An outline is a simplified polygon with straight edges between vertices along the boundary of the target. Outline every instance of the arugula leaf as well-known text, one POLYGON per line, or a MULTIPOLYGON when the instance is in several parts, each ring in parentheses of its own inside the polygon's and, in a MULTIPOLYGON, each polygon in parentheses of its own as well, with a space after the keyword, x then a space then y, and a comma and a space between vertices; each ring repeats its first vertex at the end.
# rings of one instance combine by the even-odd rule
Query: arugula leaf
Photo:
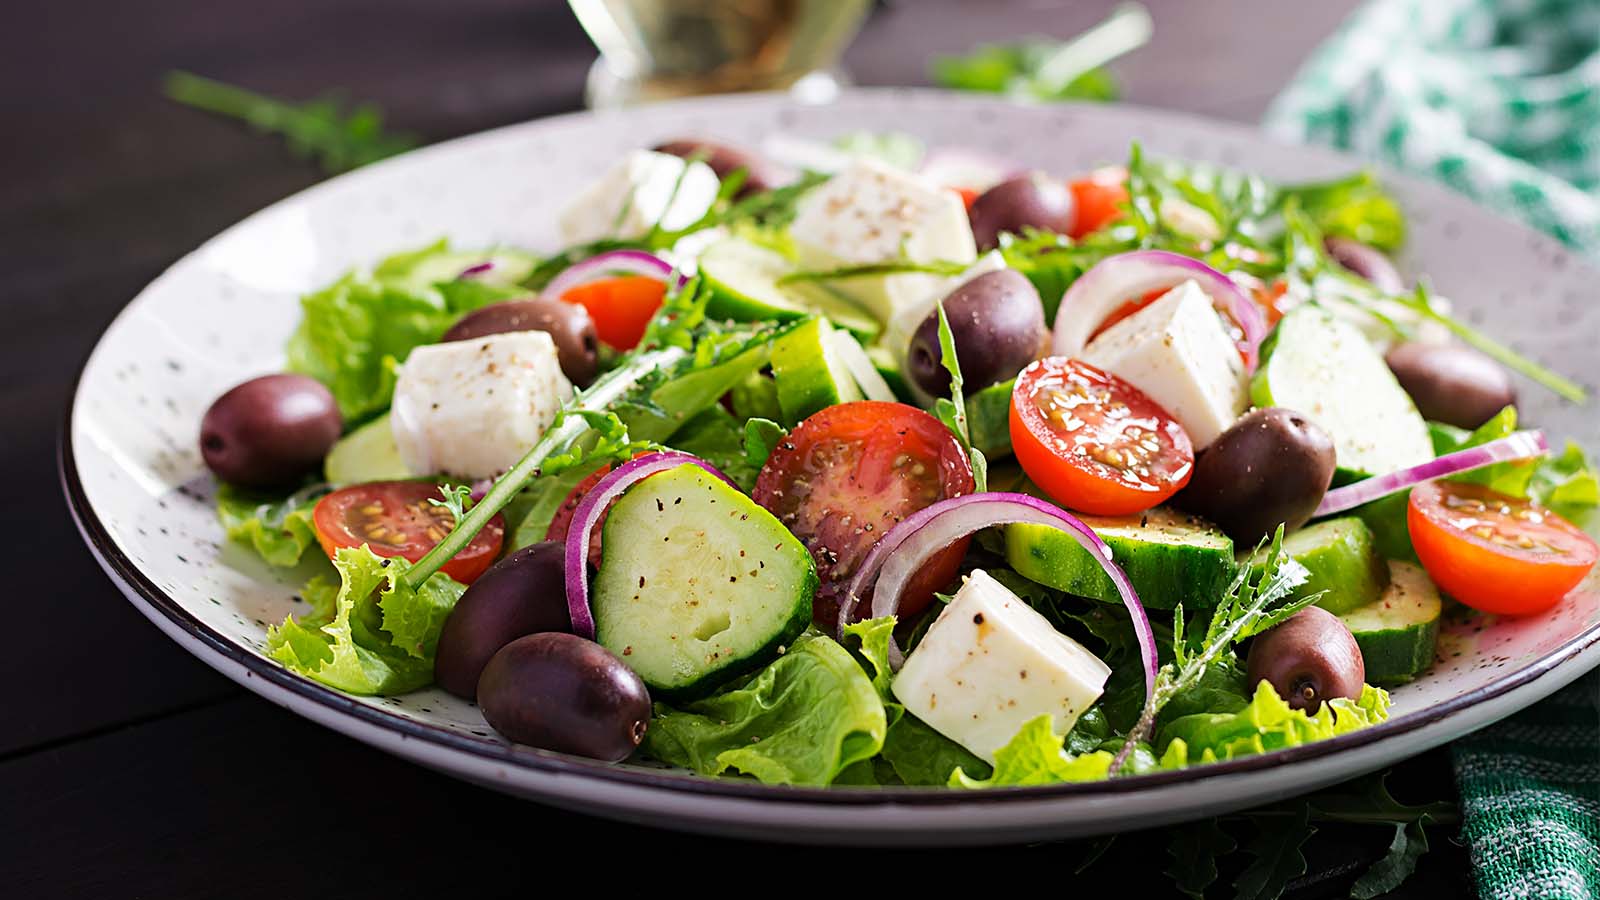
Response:
POLYGON ((294 671, 335 688, 359 695, 392 695, 424 687, 433 679, 433 653, 442 623, 465 588, 442 574, 435 574, 413 590, 398 577, 410 565, 402 558, 381 558, 363 547, 341 549, 332 560, 341 582, 336 589, 320 575, 303 592, 313 605, 313 615, 300 621, 292 616, 267 631, 265 654, 294 671))
POLYGON ((503 511, 511 537, 509 547, 515 550, 546 540, 549 528, 566 497, 584 480, 606 463, 602 463, 592 466, 578 465, 556 474, 545 475, 532 481, 503 511))
POLYGON ((710 776, 736 770, 769 784, 829 785, 846 769, 879 754, 888 728, 884 706, 871 680, 845 648, 818 632, 807 632, 785 653, 741 686, 677 708, 658 703, 641 749, 651 757, 710 776))
POLYGON ((1309 807, 1302 802, 1292 819, 1263 824, 1258 835, 1243 848, 1256 859, 1241 872, 1234 882, 1237 900, 1276 900, 1293 879, 1305 873, 1307 866, 1301 848, 1317 829, 1309 823, 1309 807))
POLYGON ((1368 900, 1385 895, 1398 888, 1414 871, 1419 860, 1429 849, 1425 828, 1421 820, 1396 824, 1394 837, 1385 855, 1370 866, 1352 885, 1350 896, 1356 900, 1368 900))
POLYGON ((749 428, 742 429, 734 416, 718 405, 713 405, 689 419, 675 434, 669 443, 672 448, 694 455, 710 463, 729 477, 746 494, 753 489, 761 465, 751 463, 746 452, 745 436, 749 428))
POLYGON ((1179 891, 1198 900, 1203 900, 1205 890, 1218 879, 1217 859, 1233 852, 1237 847, 1236 841, 1220 827, 1216 819, 1203 819, 1180 828, 1171 829, 1167 850, 1172 859, 1165 871, 1173 880, 1179 891))
POLYGON ((172 71, 166 76, 165 93, 172 100, 191 107, 247 122, 260 132, 281 134, 296 158, 314 158, 326 174, 336 174, 410 150, 419 144, 413 135, 384 132, 382 112, 373 104, 360 104, 346 113, 337 97, 330 96, 303 103, 291 103, 181 71, 172 71))
POLYGON ((747 420, 744 427, 743 446, 746 462, 758 470, 764 466, 773 451, 788 433, 780 424, 767 418, 753 417, 747 420))
POLYGON ((299 563, 307 549, 317 542, 312 516, 315 503, 329 489, 322 485, 302 490, 284 497, 221 483, 216 494, 217 514, 229 540, 248 545, 269 564, 276 567, 292 567, 299 563))
POLYGON ((970 458, 977 492, 987 492, 987 461, 983 453, 972 444, 967 418, 966 403, 963 391, 964 380, 962 376, 953 335, 942 300, 936 304, 942 365, 950 376, 950 398, 938 398, 935 405, 935 414, 954 434, 970 458))

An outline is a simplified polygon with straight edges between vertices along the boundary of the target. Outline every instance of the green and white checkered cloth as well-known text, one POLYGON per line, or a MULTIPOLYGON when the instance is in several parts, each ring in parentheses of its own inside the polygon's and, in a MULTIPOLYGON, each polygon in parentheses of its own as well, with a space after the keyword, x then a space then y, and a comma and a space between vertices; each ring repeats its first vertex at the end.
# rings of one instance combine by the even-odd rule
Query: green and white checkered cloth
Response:
POLYGON ((1264 125, 1275 136, 1345 148, 1412 172, 1432 176, 1483 204, 1523 220, 1581 250, 1600 255, 1600 1, 1579 0, 1377 0, 1359 10, 1315 56, 1271 107, 1264 125))
MULTIPOLYGON (((1340 147, 1443 182, 1485 205, 1526 222, 1590 254, 1600 255, 1600 0, 1375 0, 1352 17, 1273 103, 1265 127, 1279 137, 1340 147)), ((1456 742, 1452 750, 1475 883, 1483 898, 1600 898, 1600 673, 1590 673, 1556 695, 1505 721, 1456 742)))

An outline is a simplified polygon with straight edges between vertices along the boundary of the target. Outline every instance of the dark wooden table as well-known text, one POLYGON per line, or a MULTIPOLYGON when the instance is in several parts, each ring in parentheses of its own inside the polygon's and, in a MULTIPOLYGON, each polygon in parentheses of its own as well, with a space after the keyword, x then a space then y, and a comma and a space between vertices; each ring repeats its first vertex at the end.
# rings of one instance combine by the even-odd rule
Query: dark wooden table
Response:
MULTIPOLYGON (((173 645, 126 603, 84 550, 60 500, 54 457, 63 410, 78 368, 102 328, 143 284, 217 230, 320 179, 313 166, 291 159, 276 142, 164 101, 158 90, 162 72, 178 67, 293 98, 335 89, 382 104, 394 124, 434 141, 578 107, 593 49, 564 4, 550 0, 214 0, 207 2, 6 3, 0 13, 0 105, 8 124, 0 145, 0 468, 5 480, 4 639, 0 651, 0 896, 239 897, 404 896, 435 889, 470 896, 542 888, 541 873, 587 851, 616 849, 626 885, 645 885, 670 862, 699 882, 755 856, 827 877, 834 853, 713 841, 615 824, 506 798, 406 764, 305 721, 236 688, 173 645)), ((1157 22, 1154 43, 1116 66, 1130 101, 1249 121, 1355 3, 1194 2, 1150 2, 1157 22)), ((863 84, 921 83, 928 55, 1027 33, 1070 35, 1102 17, 1110 1, 903 3, 880 8, 846 60, 863 84)), ((1317 843, 1303 896, 1333 895, 1388 839, 1370 831, 1317 843)), ((1162 895, 1167 883, 1149 872, 1150 847, 1126 840, 1090 877, 1129 877, 1132 896, 1162 895)), ((1464 891, 1464 855, 1439 840, 1410 893, 1440 897, 1464 891)), ((1436 752, 1407 765, 1404 781, 1448 793, 1448 759, 1436 752)), ((1022 850, 1062 861, 1067 847, 1022 850)))

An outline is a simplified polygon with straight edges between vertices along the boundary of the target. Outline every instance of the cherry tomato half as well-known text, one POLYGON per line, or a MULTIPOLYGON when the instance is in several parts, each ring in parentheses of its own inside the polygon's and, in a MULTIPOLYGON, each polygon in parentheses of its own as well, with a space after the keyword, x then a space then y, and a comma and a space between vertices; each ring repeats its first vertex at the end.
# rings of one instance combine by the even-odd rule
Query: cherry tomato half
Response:
POLYGON ((1096 171, 1069 184, 1074 199, 1075 221, 1069 236, 1076 240, 1101 229, 1121 216, 1129 197, 1126 187, 1127 172, 1119 167, 1113 167, 1096 171))
MULTIPOLYGON (((821 584, 814 605, 814 622, 830 629, 835 625, 844 591, 862 559, 878 540, 904 518, 936 502, 976 490, 970 460, 949 430, 930 414, 902 403, 859 401, 829 407, 804 420, 776 448, 760 472, 752 496, 804 542, 817 562, 821 584)), ((910 582, 899 603, 902 621, 923 611, 935 593, 956 576, 969 542, 963 539, 935 555, 910 582)))
MULTIPOLYGON (((401 557, 416 563, 454 527, 448 510, 429 503, 429 499, 443 500, 444 495, 438 485, 419 481, 390 481, 358 484, 332 492, 321 499, 314 508, 313 521, 321 546, 330 558, 341 548, 365 546, 381 557, 401 557)), ((497 558, 504 540, 505 522, 498 513, 465 547, 440 569, 462 585, 476 580, 497 558)))
POLYGON ((1184 430, 1157 404, 1137 388, 1082 361, 1051 356, 1031 364, 1017 377, 1008 422, 1015 456, 1030 479, 1062 506, 1091 514, 1122 515, 1149 509, 1165 500, 1188 483, 1194 465, 1193 445, 1184 430))
POLYGON ((1556 514, 1523 499, 1511 497, 1474 484, 1435 481, 1416 486, 1410 494, 1407 519, 1411 540, 1425 569, 1440 588, 1460 602, 1486 612, 1514 615, 1537 613, 1554 606, 1582 580, 1600 557, 1600 549, 1586 534, 1556 514))
POLYGON ((612 347, 622 350, 632 349, 639 343, 652 319, 663 303, 667 287, 664 282, 647 276, 631 275, 600 279, 582 284, 565 292, 559 299, 584 306, 592 319, 599 339, 612 347))

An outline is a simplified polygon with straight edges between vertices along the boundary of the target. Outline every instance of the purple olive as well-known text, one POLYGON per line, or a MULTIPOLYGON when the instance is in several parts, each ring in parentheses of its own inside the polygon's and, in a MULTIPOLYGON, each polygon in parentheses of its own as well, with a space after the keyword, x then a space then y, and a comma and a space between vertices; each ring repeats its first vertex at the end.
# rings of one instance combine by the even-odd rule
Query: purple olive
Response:
POLYGON ((1508 372, 1489 357, 1462 345, 1403 342, 1392 347, 1385 356, 1387 364, 1425 419, 1474 430, 1516 400, 1516 391, 1508 372))
POLYGON ((1335 470, 1336 454, 1332 439, 1325 430, 1300 413, 1285 408, 1271 407, 1254 410, 1242 417, 1197 455, 1190 481, 1173 499, 1174 505, 1214 522, 1242 548, 1251 548, 1282 524, 1288 532, 1308 521, 1328 489, 1335 470))
POLYGON ((995 185, 976 198, 968 213, 974 237, 981 252, 998 247, 999 235, 1003 232, 1020 234, 1025 227, 1064 234, 1072 230, 1076 216, 1073 194, 1064 182, 1038 173, 1013 178, 995 185))
POLYGON ((435 668, 436 681, 446 691, 469 700, 474 699, 480 677, 489 660, 503 647, 522 636, 535 633, 571 631, 571 626, 565 591, 563 545, 554 541, 538 543, 512 553, 495 564, 469 586, 447 618, 438 641, 435 668))
POLYGON ((1325 247, 1330 257, 1347 270, 1366 279, 1380 290, 1392 294, 1403 292, 1406 288, 1404 280, 1397 269, 1385 254, 1369 245, 1352 239, 1337 237, 1325 238, 1325 247))
MULTIPOLYGON (((1005 269, 977 276, 956 288, 942 301, 963 376, 964 390, 970 393, 1011 378, 1035 359, 1047 333, 1040 296, 1030 281, 1015 270, 1005 269)), ((923 391, 939 397, 949 391, 950 377, 943 364, 938 332, 938 313, 935 309, 915 330, 907 351, 907 374, 923 391)))
POLYGON ((474 310, 455 323, 441 338, 442 342, 469 340, 494 334, 535 330, 550 334, 557 347, 560 366, 569 380, 579 387, 585 387, 592 381, 598 370, 598 339, 594 324, 587 310, 579 304, 535 297, 501 302, 474 310))
POLYGON ((1281 624, 1254 638, 1247 659, 1247 680, 1253 686, 1266 679, 1291 707, 1313 713, 1326 701, 1336 698, 1359 699, 1365 679, 1364 658, 1351 632, 1338 617, 1313 605, 1302 610, 1281 624))
POLYGON ((321 466, 324 457, 341 435, 342 421, 335 399, 326 387, 315 380, 298 374, 273 374, 245 381, 226 392, 211 405, 201 421, 199 446, 204 463, 222 481, 245 487, 269 488, 293 485, 321 466))
POLYGON ((508 739, 530 746, 612 762, 628 758, 644 737, 651 713, 650 696, 642 680, 617 657, 598 644, 570 634, 551 632, 524 636, 503 647, 486 665, 477 687, 477 699, 487 722, 508 739))
POLYGON ((708 140, 688 138, 670 140, 653 147, 655 151, 687 159, 697 155, 722 180, 741 168, 745 173, 745 179, 735 197, 739 198, 770 190, 788 180, 787 174, 782 168, 753 152, 726 144, 708 140))

